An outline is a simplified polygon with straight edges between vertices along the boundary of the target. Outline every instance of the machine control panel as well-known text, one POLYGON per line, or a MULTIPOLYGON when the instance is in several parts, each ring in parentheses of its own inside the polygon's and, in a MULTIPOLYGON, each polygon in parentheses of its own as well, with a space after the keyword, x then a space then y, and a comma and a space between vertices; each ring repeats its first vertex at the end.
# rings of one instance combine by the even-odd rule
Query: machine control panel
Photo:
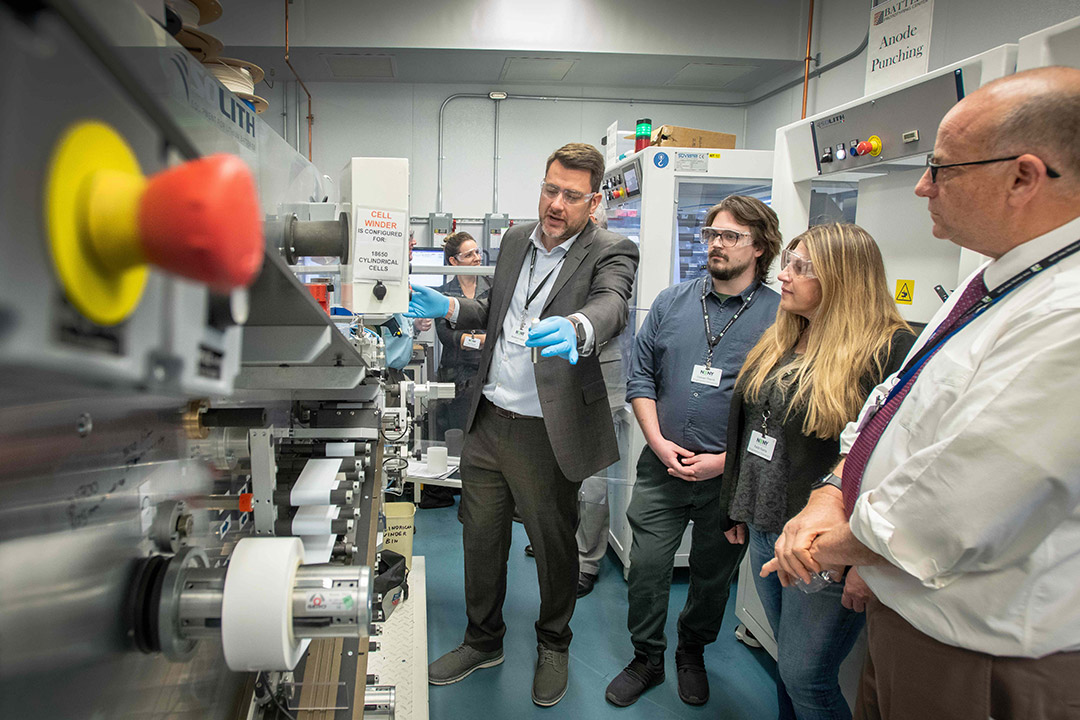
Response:
POLYGON ((641 170, 639 161, 637 160, 606 174, 600 189, 609 205, 617 205, 631 198, 636 197, 641 194, 641 170))
POLYGON ((813 122, 811 128, 819 175, 871 167, 880 162, 932 152, 938 124, 951 107, 964 97, 962 69, 950 74, 938 76, 917 85, 860 104, 813 122))

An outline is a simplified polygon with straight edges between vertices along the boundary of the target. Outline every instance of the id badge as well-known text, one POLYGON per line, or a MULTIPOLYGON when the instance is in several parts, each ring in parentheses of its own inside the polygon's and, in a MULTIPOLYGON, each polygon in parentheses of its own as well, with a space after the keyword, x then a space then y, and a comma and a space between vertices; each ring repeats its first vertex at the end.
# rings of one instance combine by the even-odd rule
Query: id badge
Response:
POLYGON ((478 350, 481 348, 481 343, 480 339, 470 335, 470 336, 463 338, 463 347, 478 350))
POLYGON ((514 331, 509 335, 508 340, 510 343, 524 347, 526 346, 526 341, 528 336, 528 332, 524 324, 522 324, 515 327, 514 331))
POLYGON ((767 461, 771 461, 775 449, 776 439, 767 435, 763 435, 760 431, 755 430, 751 432, 749 443, 747 449, 750 453, 760 457, 767 461))
POLYGON ((722 369, 718 368, 707 368, 703 365, 695 365, 693 369, 692 378, 693 383, 701 384, 713 387, 719 387, 722 375, 722 369))

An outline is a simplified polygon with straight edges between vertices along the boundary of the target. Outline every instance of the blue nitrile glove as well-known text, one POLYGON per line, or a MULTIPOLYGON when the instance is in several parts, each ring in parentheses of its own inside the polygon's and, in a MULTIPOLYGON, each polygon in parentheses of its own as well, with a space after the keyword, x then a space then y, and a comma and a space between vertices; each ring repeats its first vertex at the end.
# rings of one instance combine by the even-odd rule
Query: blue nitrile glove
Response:
POLYGON ((450 306, 449 298, 438 291, 422 285, 410 286, 412 291, 408 311, 404 316, 411 318, 441 318, 446 316, 450 306))
POLYGON ((566 358, 572 365, 576 365, 578 358, 576 331, 574 325, 568 318, 559 316, 546 318, 530 328, 526 343, 527 347, 544 347, 540 354, 545 357, 561 356, 566 358))

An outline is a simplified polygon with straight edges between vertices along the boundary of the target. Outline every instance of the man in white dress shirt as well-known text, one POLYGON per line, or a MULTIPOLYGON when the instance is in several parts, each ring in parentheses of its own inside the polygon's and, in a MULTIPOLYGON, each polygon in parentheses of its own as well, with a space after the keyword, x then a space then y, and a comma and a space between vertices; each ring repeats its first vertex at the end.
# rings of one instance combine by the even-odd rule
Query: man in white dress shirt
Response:
POLYGON ((856 709, 860 718, 1080 718, 1080 440, 1080 214, 1080 70, 1057 67, 1028 71, 991 83, 957 104, 940 123, 934 154, 914 192, 928 199, 934 235, 992 258, 959 288, 929 324, 900 370, 872 393, 857 422, 842 437, 843 462, 814 492, 807 508, 788 523, 764 572, 778 571, 785 583, 825 568, 855 564, 869 589, 864 598, 846 597, 845 602, 868 603, 869 652, 856 709))

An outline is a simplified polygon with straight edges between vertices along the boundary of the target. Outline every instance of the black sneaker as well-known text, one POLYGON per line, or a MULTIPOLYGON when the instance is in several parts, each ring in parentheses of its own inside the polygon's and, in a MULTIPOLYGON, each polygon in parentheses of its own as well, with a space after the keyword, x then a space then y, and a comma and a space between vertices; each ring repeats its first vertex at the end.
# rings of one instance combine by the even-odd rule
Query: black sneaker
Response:
POLYGON ((614 705, 621 707, 626 707, 636 702, 644 691, 665 681, 663 658, 654 663, 648 662, 641 656, 636 655, 629 665, 608 684, 605 694, 605 699, 614 705))
POLYGON ((684 645, 680 643, 676 651, 676 661, 679 697, 684 702, 691 705, 703 705, 709 700, 709 685, 703 657, 703 650, 702 646, 684 645))
POLYGON ((591 593, 598 576, 595 574, 590 574, 580 571, 577 586, 577 597, 581 598, 591 593))

